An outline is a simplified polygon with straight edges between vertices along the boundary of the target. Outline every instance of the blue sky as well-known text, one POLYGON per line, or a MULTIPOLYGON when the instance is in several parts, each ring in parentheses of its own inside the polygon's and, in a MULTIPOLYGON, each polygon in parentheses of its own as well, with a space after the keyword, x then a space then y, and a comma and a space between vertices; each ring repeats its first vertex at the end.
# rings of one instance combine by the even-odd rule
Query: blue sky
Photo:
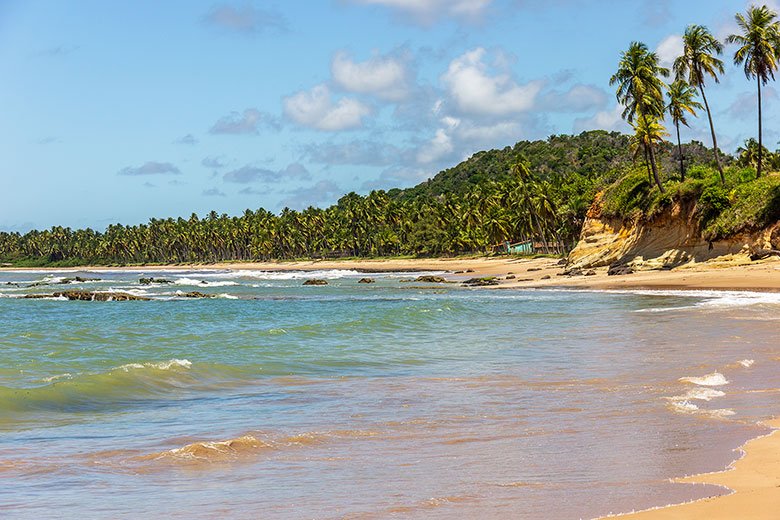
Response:
MULTIPOLYGON (((0 229, 21 231, 55 225, 103 229, 111 222, 134 224, 156 217, 201 215, 211 210, 236 214, 245 209, 326 206, 347 192, 414 185, 482 149, 503 147, 519 140, 597 128, 625 130, 608 81, 622 52, 632 40, 641 40, 669 61, 678 53, 679 36, 690 23, 706 24, 720 38, 735 30, 733 14, 748 7, 744 0, 317 0, 199 2, 191 0, 112 2, 82 0, 78 2, 0 0, 0 187, 0 229)), ((755 133, 755 87, 731 64, 732 48, 726 48, 727 75, 707 89, 721 146, 730 152, 755 133)), ((780 138, 780 117, 775 84, 765 91, 765 141, 772 149, 780 138)), ((705 116, 683 131, 683 138, 710 142, 705 116)))

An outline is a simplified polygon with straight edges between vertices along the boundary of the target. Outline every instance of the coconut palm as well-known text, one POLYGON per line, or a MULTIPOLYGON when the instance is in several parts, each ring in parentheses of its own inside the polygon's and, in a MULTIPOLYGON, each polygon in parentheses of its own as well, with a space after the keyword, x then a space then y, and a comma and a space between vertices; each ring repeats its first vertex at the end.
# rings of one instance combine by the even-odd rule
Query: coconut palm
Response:
POLYGON ((703 108, 701 104, 695 100, 695 89, 685 81, 678 79, 669 85, 667 92, 668 102, 666 109, 676 127, 681 180, 685 180, 684 160, 682 151, 680 135, 680 123, 689 127, 686 117, 688 114, 696 116, 696 110, 703 108))
MULTIPOLYGON (((663 92, 663 83, 659 76, 668 77, 669 70, 658 65, 658 56, 649 50, 645 44, 640 42, 632 42, 627 50, 621 54, 618 70, 610 79, 610 85, 617 85, 617 99, 625 107, 622 116, 628 123, 633 125, 635 120, 639 120, 643 126, 649 126, 651 121, 657 120, 663 115, 665 108, 663 92)), ((655 158, 654 142, 650 140, 646 147, 654 179, 661 192, 665 191, 661 183, 655 158)))
POLYGON ((744 71, 748 79, 755 78, 757 83, 758 101, 758 142, 757 177, 761 177, 762 165, 762 119, 761 86, 766 84, 770 78, 774 80, 774 72, 778 67, 778 60, 780 60, 780 24, 777 20, 777 13, 764 6, 759 7, 753 6, 748 9, 746 15, 737 14, 735 18, 742 34, 733 34, 728 37, 726 42, 739 45, 734 56, 734 63, 738 65, 744 64, 744 71))
POLYGON ((683 55, 675 60, 673 66, 677 79, 685 79, 690 85, 699 89, 708 116, 716 164, 722 182, 725 183, 725 178, 719 155, 716 134, 714 128, 711 112, 705 92, 705 78, 709 75, 716 83, 720 83, 718 75, 724 73, 723 63, 717 56, 722 53, 723 46, 711 33, 707 27, 700 25, 689 25, 683 36, 683 55))

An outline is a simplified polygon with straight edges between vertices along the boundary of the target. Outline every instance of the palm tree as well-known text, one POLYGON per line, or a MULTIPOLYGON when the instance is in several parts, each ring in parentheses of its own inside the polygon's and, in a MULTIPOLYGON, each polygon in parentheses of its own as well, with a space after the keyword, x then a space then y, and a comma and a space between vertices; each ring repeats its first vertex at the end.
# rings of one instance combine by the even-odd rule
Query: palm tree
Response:
POLYGON ((706 76, 712 77, 715 82, 719 83, 718 74, 724 74, 723 62, 715 56, 722 54, 723 46, 711 33, 707 27, 700 25, 689 25, 683 37, 683 55, 675 60, 673 66, 677 79, 686 79, 688 84, 699 89, 707 112, 711 133, 716 164, 722 181, 725 184, 725 178, 720 161, 716 137, 711 112, 704 89, 706 76))
POLYGON ((658 119, 644 118, 636 121, 634 125, 635 134, 632 138, 632 146, 636 149, 641 148, 645 150, 650 150, 663 141, 663 138, 669 135, 658 119))
POLYGON ((680 169, 681 181, 685 180, 684 162, 681 144, 680 133, 680 124, 689 126, 685 114, 696 115, 695 110, 699 110, 703 107, 699 102, 694 99, 695 95, 695 89, 685 81, 678 79, 669 85, 667 92, 668 102, 666 109, 676 127, 676 131, 678 143, 678 152, 680 164, 680 169))
POLYGON ((735 18, 743 34, 731 34, 726 41, 740 46, 735 53, 733 62, 737 65, 744 64, 744 71, 748 79, 756 77, 758 97, 758 144, 757 177, 761 177, 762 163, 762 119, 761 86, 766 84, 770 78, 774 80, 774 71, 777 70, 780 57, 780 24, 777 20, 777 13, 764 6, 759 7, 751 6, 747 12, 747 16, 738 13, 735 18))
MULTIPOLYGON (((669 70, 658 65, 658 58, 656 54, 649 51, 646 45, 640 42, 632 42, 627 51, 622 53, 617 72, 610 79, 610 85, 617 85, 617 100, 625 106, 622 116, 627 122, 633 125, 636 118, 640 119, 645 126, 649 126, 651 120, 656 120, 663 115, 665 108, 663 93, 663 83, 659 76, 668 77, 669 70)), ((651 142, 646 145, 654 179, 661 192, 665 191, 661 183, 655 158, 654 146, 651 142)))

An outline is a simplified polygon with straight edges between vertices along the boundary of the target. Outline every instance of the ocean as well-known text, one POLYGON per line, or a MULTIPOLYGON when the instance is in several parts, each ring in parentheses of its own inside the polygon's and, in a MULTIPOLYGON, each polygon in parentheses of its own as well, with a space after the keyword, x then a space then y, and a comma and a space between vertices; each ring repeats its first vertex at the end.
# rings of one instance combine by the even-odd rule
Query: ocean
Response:
POLYGON ((721 469, 737 457, 740 444, 768 431, 757 423, 780 413, 780 294, 702 291, 489 290, 408 281, 410 273, 359 273, 354 271, 286 272, 146 269, 54 272, 29 270, 0 272, 0 518, 160 518, 315 519, 451 518, 579 519, 657 506, 728 492, 714 486, 671 484, 670 477, 721 469), (22 299, 23 295, 69 290, 124 291, 151 301, 68 301, 61 298, 22 299), (166 278, 173 283, 140 285, 140 277, 166 278), (307 278, 327 279, 328 286, 302 286, 307 278), (215 298, 185 298, 190 291, 212 294, 215 298), (100 279, 58 284, 75 276, 100 279), (376 283, 357 283, 367 275, 376 283))

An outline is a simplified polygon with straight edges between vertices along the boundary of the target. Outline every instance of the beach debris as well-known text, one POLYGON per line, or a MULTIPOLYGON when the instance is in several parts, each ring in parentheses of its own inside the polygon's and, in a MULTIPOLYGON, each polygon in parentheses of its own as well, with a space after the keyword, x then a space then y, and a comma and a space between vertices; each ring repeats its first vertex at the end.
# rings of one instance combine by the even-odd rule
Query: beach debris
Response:
POLYGON ((750 260, 753 261, 763 260, 772 256, 780 256, 780 250, 768 249, 760 249, 753 252, 750 256, 750 260))
POLYGON ((489 286, 494 286, 499 284, 498 280, 494 277, 483 277, 481 278, 472 278, 465 281, 463 283, 464 286, 474 287, 489 286))
POLYGON ((442 277, 433 275, 423 275, 418 277, 413 281, 417 282, 436 283, 449 283, 446 279, 442 277))
POLYGON ((607 274, 610 276, 627 275, 633 274, 634 272, 633 268, 627 265, 623 264, 610 264, 607 274))
POLYGON ((208 294, 197 291, 190 291, 192 292, 182 293, 181 296, 188 298, 214 298, 217 296, 213 294, 208 294))
POLYGON ((306 286, 321 286, 328 285, 328 281, 323 279, 309 279, 305 281, 304 281, 303 285, 306 286))
POLYGON ((375 280, 372 278, 365 277, 367 278, 361 278, 358 282, 358 283, 363 284, 368 284, 375 283, 375 280))
MULTIPOLYGON (((167 279, 161 278, 153 278, 155 277, 143 278, 143 277, 138 280, 141 285, 162 284, 169 284, 173 283, 172 281, 167 279)), ((204 283, 206 282, 201 282, 204 283)))
POLYGON ((128 293, 120 292, 104 292, 82 291, 65 291, 61 292, 55 292, 51 294, 33 294, 23 296, 28 299, 53 298, 65 298, 72 301, 147 301, 151 299, 145 297, 133 295, 128 293))

